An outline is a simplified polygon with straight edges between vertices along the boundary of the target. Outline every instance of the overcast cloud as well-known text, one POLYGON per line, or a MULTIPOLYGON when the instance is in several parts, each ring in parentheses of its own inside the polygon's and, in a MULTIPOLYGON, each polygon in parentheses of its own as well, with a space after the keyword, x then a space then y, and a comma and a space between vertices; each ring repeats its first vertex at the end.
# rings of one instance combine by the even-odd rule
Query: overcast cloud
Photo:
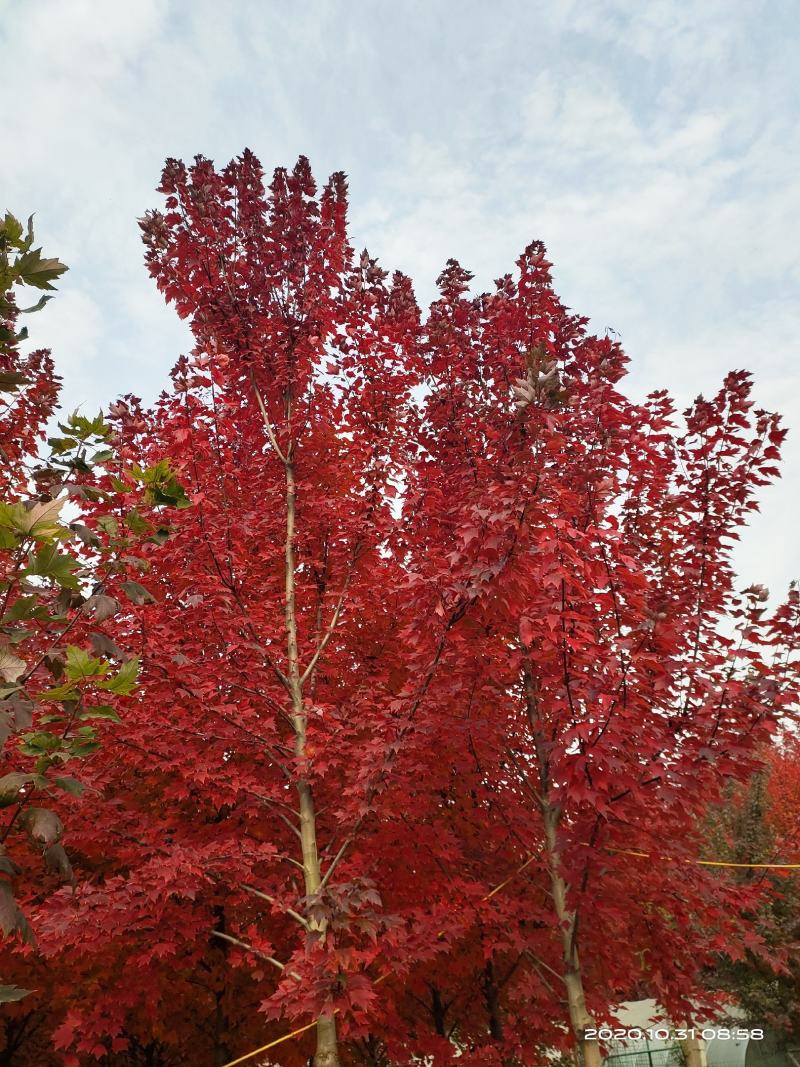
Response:
POLYGON ((248 145, 269 169, 307 154, 319 179, 341 168, 350 176, 353 240, 413 277, 420 300, 429 300, 438 271, 452 255, 472 270, 481 289, 506 270, 532 237, 546 241, 561 297, 599 330, 617 330, 633 363, 627 390, 636 396, 666 385, 683 401, 714 391, 727 368, 752 369, 760 403, 784 412, 791 431, 781 485, 770 489, 738 555, 742 578, 768 582, 775 592, 800 573, 796 528, 800 513, 800 374, 798 370, 800 87, 794 68, 800 42, 797 0, 647 0, 527 0, 303 0, 127 0, 0 0, 0 57, 4 90, 4 161, 1 205, 22 216, 36 210, 38 238, 71 266, 56 300, 30 324, 38 343, 50 346, 66 382, 65 405, 96 409, 124 391, 153 399, 178 354, 189 347, 186 329, 163 304, 143 268, 136 218, 159 201, 153 192, 165 157, 204 154, 223 164, 248 145))

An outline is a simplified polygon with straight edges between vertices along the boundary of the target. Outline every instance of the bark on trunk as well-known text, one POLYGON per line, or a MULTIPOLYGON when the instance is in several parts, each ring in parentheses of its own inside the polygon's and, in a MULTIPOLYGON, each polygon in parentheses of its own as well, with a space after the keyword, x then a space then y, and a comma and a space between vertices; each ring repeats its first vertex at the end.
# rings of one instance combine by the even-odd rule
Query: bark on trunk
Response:
MULTIPOLYGON (((315 811, 312 791, 306 782, 300 781, 298 785, 300 804, 301 847, 302 853, 306 894, 310 896, 319 890, 321 878, 317 849, 315 811)), ((319 1017, 316 1029, 317 1041, 313 1067, 339 1067, 338 1046, 335 1018, 331 1015, 319 1017)), ((310 928, 325 937, 325 923, 309 920, 310 928)))
MULTIPOLYGON (((561 873, 561 858, 558 841, 559 810, 550 800, 549 760, 542 732, 538 696, 529 655, 523 650, 523 685, 527 718, 535 748, 539 774, 539 796, 538 801, 544 824, 545 842, 554 908, 559 925, 564 971, 563 979, 566 993, 570 1025, 575 1039, 577 1056, 582 1067, 602 1067, 603 1061, 598 1040, 584 1036, 586 1029, 595 1027, 595 1021, 587 1010, 582 975, 577 946, 577 917, 567 906, 568 887, 561 873)), ((526 648, 520 636, 520 648, 526 648)))
MULTIPOLYGON (((288 459, 285 463, 286 483, 285 603, 285 623, 287 639, 288 676, 292 709, 292 721, 295 733, 295 754, 301 761, 305 754, 307 720, 303 700, 303 682, 300 671, 295 595, 295 574, 296 566, 294 545, 296 512, 296 485, 294 467, 288 459)), ((307 781, 300 779, 297 783, 299 810, 301 851, 306 895, 311 896, 320 890, 321 878, 317 841, 315 804, 312 790, 307 781)), ((330 1014, 319 1017, 316 1028, 317 1043, 313 1067, 339 1067, 338 1047, 335 1018, 330 1014)), ((326 930, 324 921, 309 921, 309 928, 324 938, 326 930)))
POLYGON ((502 1018, 499 1000, 499 993, 495 979, 493 964, 490 959, 485 965, 483 979, 483 989, 489 1020, 489 1028, 491 1037, 496 1041, 502 1041, 504 1037, 502 1018))
POLYGON ((431 994, 431 1011, 433 1018, 435 1031, 438 1036, 446 1037, 446 1021, 447 1007, 442 1000, 440 992, 436 986, 430 986, 431 994))
MULTIPOLYGON (((684 1040, 680 1041, 680 1046, 684 1056, 686 1067, 707 1067, 706 1044, 702 1037, 697 1036, 693 1038, 688 1037, 684 1040)), ((692 1027, 687 1023, 683 1023, 679 1028, 688 1030, 692 1027)))
POLYGON ((602 1067, 603 1060, 597 1038, 585 1038, 585 1029, 595 1027, 595 1021, 587 1010, 581 968, 574 935, 576 916, 569 911, 567 904, 567 886, 560 872, 560 855, 557 843, 557 814, 551 805, 544 809, 545 835, 553 901, 560 932, 565 970, 564 979, 570 1021, 582 1067, 602 1067))

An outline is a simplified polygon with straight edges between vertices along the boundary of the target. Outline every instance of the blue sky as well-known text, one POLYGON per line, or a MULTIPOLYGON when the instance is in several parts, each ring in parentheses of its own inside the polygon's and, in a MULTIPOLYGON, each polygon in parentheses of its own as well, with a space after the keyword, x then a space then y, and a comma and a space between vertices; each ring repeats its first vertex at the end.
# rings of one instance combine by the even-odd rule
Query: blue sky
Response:
POLYGON ((764 581, 776 592, 800 571, 798 485, 800 481, 800 371, 798 367, 798 283, 800 279, 800 85, 793 69, 800 42, 798 0, 647 0, 426 0, 117 0, 0 0, 0 68, 5 85, 2 204, 20 216, 36 211, 41 242, 71 266, 56 300, 30 323, 37 343, 50 346, 66 379, 65 404, 91 410, 128 391, 152 400, 178 354, 190 346, 185 329, 163 304, 143 268, 136 218, 159 201, 154 191, 164 157, 205 154, 222 164, 248 145, 268 168, 308 155, 318 178, 340 168, 350 175, 352 236, 384 263, 411 274, 421 301, 431 298, 435 276, 451 255, 473 270, 480 288, 508 269, 530 238, 546 241, 561 297, 600 330, 616 329, 632 359, 631 394, 667 385, 682 401, 715 389, 727 368, 745 367, 755 372, 759 402, 784 412, 792 432, 780 485, 769 490, 738 555, 742 579, 764 581))

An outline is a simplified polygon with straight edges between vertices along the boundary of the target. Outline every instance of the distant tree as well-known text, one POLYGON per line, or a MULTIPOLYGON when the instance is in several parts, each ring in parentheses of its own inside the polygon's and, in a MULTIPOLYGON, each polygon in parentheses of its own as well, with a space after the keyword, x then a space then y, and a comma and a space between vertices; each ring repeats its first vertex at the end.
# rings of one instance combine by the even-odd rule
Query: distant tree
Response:
MULTIPOLYGON (((737 880, 757 891, 751 918, 759 939, 755 946, 733 945, 710 974, 709 981, 732 995, 751 1025, 769 1024, 795 1044, 800 1040, 800 962, 796 948, 800 943, 800 871, 756 868, 738 870, 737 880)), ((729 788, 723 805, 717 807, 710 818, 716 855, 738 864, 800 864, 800 742, 791 734, 767 754, 764 768, 743 786, 729 788)))

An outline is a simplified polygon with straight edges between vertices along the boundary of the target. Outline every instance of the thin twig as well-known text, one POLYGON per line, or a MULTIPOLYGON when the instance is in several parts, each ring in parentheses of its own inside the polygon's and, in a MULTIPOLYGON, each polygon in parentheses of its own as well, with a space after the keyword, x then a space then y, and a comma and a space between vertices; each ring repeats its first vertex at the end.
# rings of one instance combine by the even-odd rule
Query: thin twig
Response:
MULTIPOLYGON (((224 932, 213 930, 210 935, 217 937, 235 945, 253 954, 264 961, 268 962, 281 971, 286 971, 286 966, 273 957, 266 954, 257 949, 252 945, 224 932)), ((290 970, 286 972, 298 981, 302 980, 296 972, 290 970)))
POLYGON ((246 884, 242 884, 241 888, 252 895, 264 900, 277 907, 296 920, 304 929, 309 930, 309 925, 305 918, 297 912, 266 893, 246 884))

